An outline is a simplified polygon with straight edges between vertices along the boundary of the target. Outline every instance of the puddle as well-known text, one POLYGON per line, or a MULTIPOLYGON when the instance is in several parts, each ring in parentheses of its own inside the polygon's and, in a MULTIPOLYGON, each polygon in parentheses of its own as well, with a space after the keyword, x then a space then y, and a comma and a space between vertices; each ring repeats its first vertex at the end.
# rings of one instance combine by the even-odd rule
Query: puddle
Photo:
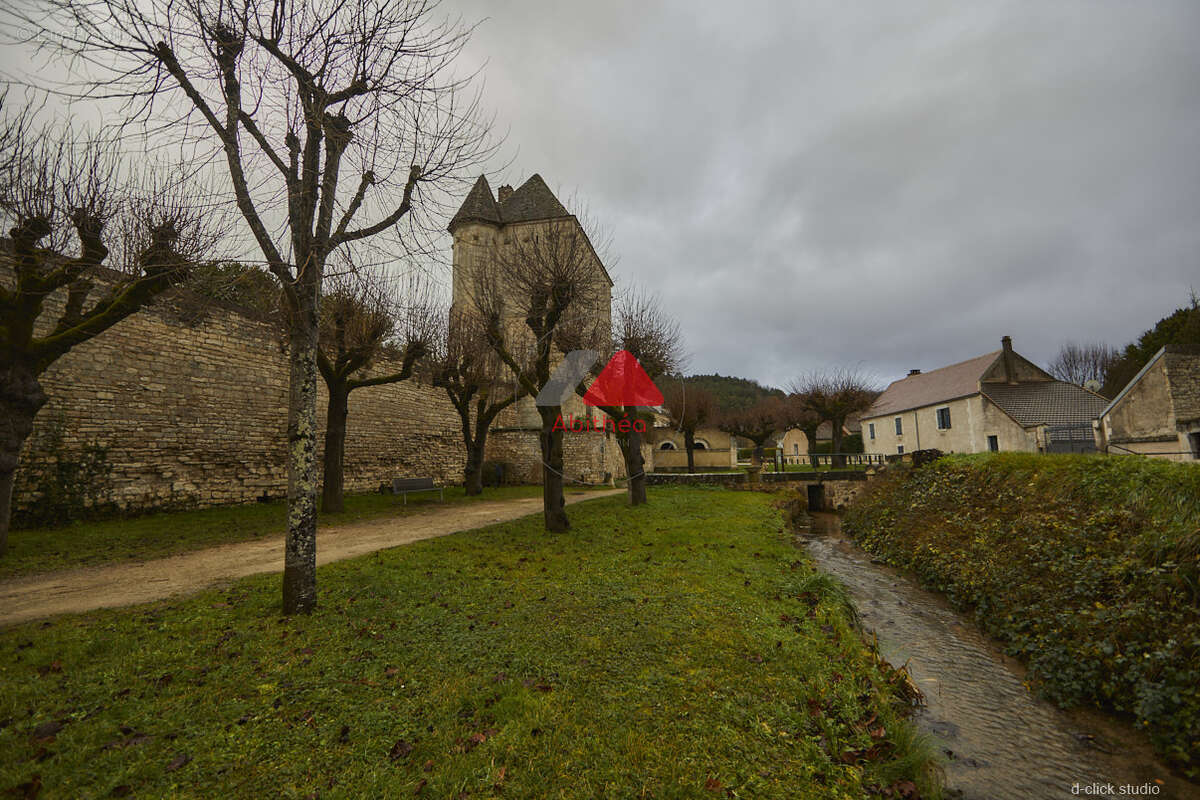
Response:
POLYGON ((973 800, 1010 798, 1058 800, 1073 797, 1150 797, 1183 800, 1200 797, 1200 787, 1174 776, 1155 759, 1149 745, 1127 728, 1097 711, 1064 711, 1033 696, 1023 685, 1024 670, 939 596, 924 589, 895 569, 872 562, 871 557, 841 533, 837 515, 816 514, 809 528, 797 527, 797 536, 821 569, 839 578, 848 588, 866 628, 877 636, 882 656, 896 666, 907 662, 910 674, 926 696, 926 706, 913 718, 919 726, 939 739, 945 760, 947 796, 973 800))

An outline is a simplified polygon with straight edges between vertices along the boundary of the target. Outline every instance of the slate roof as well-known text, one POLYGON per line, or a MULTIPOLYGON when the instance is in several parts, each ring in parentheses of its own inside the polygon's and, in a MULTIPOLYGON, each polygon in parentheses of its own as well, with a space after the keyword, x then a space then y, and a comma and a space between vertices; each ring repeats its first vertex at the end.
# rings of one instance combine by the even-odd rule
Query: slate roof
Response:
POLYGON ((461 206, 449 223, 448 230, 452 231, 458 224, 469 221, 480 221, 499 225, 503 224, 569 217, 570 213, 557 199, 540 175, 534 174, 501 203, 497 203, 485 176, 481 175, 477 180, 461 206))
POLYGON ((990 400, 1023 427, 1045 424, 1050 425, 1063 425, 1087 423, 1101 415, 1108 403, 1108 399, 1076 385, 1060 381, 1042 381, 1013 384, 987 383, 982 386, 982 393, 990 400))
POLYGON ((893 414, 978 393, 980 378, 1002 353, 995 351, 972 359, 927 372, 909 376, 890 384, 869 409, 861 415, 863 419, 893 414))

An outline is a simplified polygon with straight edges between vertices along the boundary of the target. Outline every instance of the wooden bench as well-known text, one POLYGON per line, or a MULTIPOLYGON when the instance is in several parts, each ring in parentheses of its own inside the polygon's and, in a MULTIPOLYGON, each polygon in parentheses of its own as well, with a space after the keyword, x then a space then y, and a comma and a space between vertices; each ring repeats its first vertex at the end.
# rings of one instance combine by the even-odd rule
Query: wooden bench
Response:
POLYGON ((406 505, 408 493, 435 491, 439 492, 440 499, 444 501, 444 488, 435 486, 432 476, 421 478, 393 478, 391 487, 393 495, 402 495, 402 504, 406 505))

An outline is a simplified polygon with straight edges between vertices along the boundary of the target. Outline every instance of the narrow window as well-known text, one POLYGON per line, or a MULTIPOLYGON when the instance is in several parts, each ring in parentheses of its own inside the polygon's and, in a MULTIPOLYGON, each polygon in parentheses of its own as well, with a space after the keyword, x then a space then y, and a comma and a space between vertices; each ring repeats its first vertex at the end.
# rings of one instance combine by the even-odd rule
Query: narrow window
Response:
POLYGON ((799 455, 799 447, 798 443, 793 443, 793 455, 799 455))
POLYGON ((988 435, 987 438, 988 451, 993 452, 999 452, 998 440, 998 436, 994 435, 988 435))
POLYGON ((875 432, 875 427, 874 423, 869 423, 868 427, 869 429, 869 439, 873 441, 876 437, 875 432))
POLYGON ((950 409, 947 407, 937 409, 937 425, 938 429, 942 430, 951 429, 950 409))
POLYGON ((895 435, 902 435, 903 431, 902 422, 902 417, 896 417, 894 421, 895 423, 895 435))
POLYGON ((898 445, 897 448, 897 453, 899 454, 903 454, 904 452, 904 446, 902 445, 898 445))

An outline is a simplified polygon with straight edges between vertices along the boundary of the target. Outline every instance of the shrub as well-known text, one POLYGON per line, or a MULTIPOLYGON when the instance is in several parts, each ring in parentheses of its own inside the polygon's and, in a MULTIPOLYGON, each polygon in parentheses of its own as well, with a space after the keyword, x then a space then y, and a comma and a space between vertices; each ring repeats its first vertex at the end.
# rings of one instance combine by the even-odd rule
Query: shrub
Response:
POLYGON ((1200 773, 1200 466, 1122 457, 1014 454, 943 457, 921 468, 896 470, 870 487, 846 515, 844 529, 870 551, 899 566, 913 570, 927 586, 946 593, 957 607, 971 610, 981 627, 1006 643, 1008 652, 1027 661, 1032 684, 1046 697, 1062 706, 1087 703, 1134 716, 1161 755, 1193 778, 1200 773))

